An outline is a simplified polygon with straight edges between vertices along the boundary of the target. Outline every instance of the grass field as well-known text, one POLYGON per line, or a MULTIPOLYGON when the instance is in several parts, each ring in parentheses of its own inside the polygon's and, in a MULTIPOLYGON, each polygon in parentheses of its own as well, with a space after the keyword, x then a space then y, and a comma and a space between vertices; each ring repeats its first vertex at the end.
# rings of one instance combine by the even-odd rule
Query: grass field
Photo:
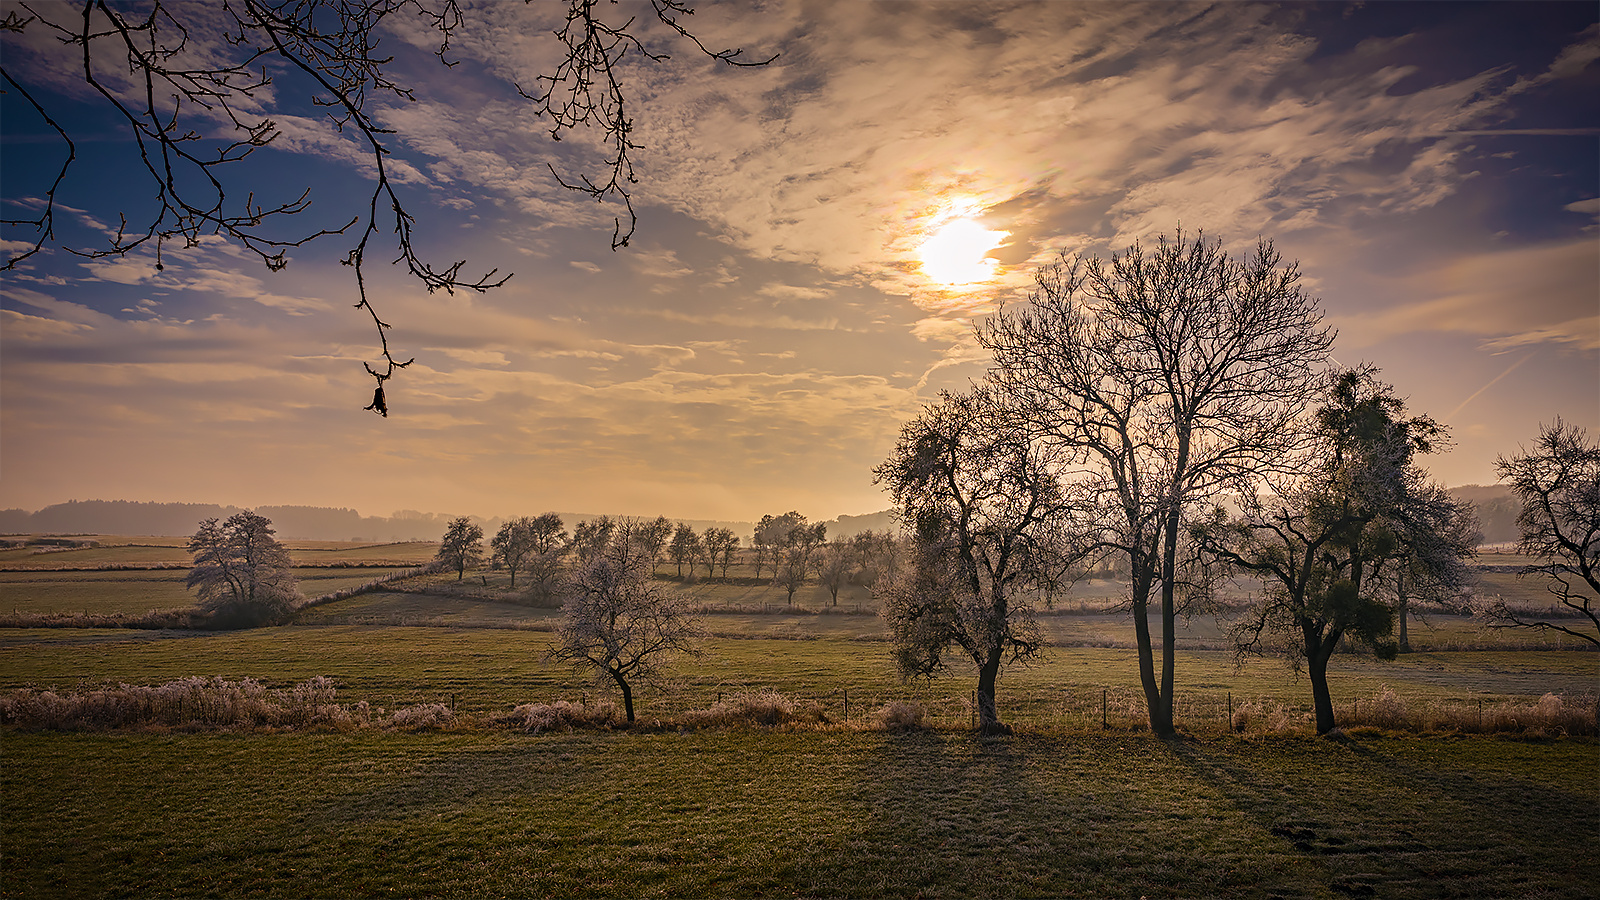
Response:
MULTIPOLYGON (((439 702, 455 709, 460 726, 439 733, 371 728, 350 732, 0 732, 0 896, 762 896, 1595 897, 1600 871, 1600 747, 1595 739, 1398 734, 1358 727, 1344 743, 1310 737, 1308 686, 1273 659, 1236 666, 1217 621, 1199 616, 1179 630, 1177 719, 1187 738, 1165 743, 1147 734, 1128 617, 1106 611, 1116 587, 1101 582, 1065 614, 1040 616, 1053 647, 1037 665, 1004 670, 999 683, 1000 716, 1020 730, 1004 740, 971 736, 971 672, 908 685, 897 678, 866 592, 842 593, 836 609, 823 589, 808 585, 790 608, 782 590, 749 578, 679 584, 706 613, 704 655, 680 662, 676 683, 638 692, 643 731, 526 735, 488 724, 520 703, 613 698, 578 673, 545 660, 560 610, 530 606, 497 571, 457 582, 452 574, 422 578, 429 592, 379 591, 304 610, 295 625, 235 632, 0 628, 0 690, 162 683, 196 675, 253 678, 280 688, 324 674, 336 680, 339 701, 387 709, 439 702), (810 731, 650 728, 753 688, 818 702, 832 724, 810 731), (921 702, 938 731, 899 733, 872 730, 870 713, 892 699, 921 702), (1257 716, 1245 736, 1229 731, 1229 707, 1276 711, 1270 734, 1257 716)), ((1414 652, 1390 664, 1359 654, 1336 656, 1329 679, 1341 717, 1388 698, 1458 712, 1524 704, 1550 691, 1592 705, 1600 658, 1452 617, 1413 621, 1414 652)), ((187 602, 180 570, 43 572, 0 561, 0 607, 138 612, 187 602)), ((298 548, 307 593, 363 582, 410 560, 393 546, 298 548)), ((85 549, 83 566, 143 547, 85 549)))
POLYGON ((545 735, 387 733, 259 735, 8 735, 3 796, 6 854, 0 894, 13 897, 145 896, 954 897, 997 896, 1240 897, 1595 897, 1600 806, 1593 779, 1595 743, 1364 737, 1345 745, 1304 738, 1160 741, 1145 735, 1023 735, 994 741, 947 733, 735 732, 545 735))

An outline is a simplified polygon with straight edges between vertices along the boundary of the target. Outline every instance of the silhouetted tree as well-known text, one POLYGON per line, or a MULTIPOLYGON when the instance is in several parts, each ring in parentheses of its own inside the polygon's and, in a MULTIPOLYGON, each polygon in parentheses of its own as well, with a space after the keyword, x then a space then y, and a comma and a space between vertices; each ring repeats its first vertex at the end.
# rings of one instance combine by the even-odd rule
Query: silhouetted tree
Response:
POLYGON ((450 522, 442 539, 436 558, 458 571, 458 582, 463 578, 465 569, 482 561, 482 541, 484 536, 481 527, 473 523, 466 517, 458 517, 450 522))
POLYGON ((1249 258, 1233 259, 1202 235, 1190 240, 1181 230, 1149 252, 1139 243, 1109 260, 1068 261, 1042 269, 1030 304, 996 314, 979 329, 978 339, 996 357, 990 378, 1039 439, 1062 449, 1080 507, 1094 511, 1101 530, 1097 546, 1127 557, 1140 678, 1155 734, 1174 733, 1173 706, 1176 616, 1205 593, 1185 577, 1187 514, 1225 491, 1241 491, 1291 449, 1297 432, 1288 426, 1306 411, 1316 392, 1317 376, 1334 338, 1315 302, 1300 291, 1298 266, 1284 265, 1270 243, 1263 241, 1249 258), (1162 667, 1157 674, 1147 611, 1153 595, 1160 605, 1162 667))
POLYGON ((564 586, 564 620, 557 632, 558 646, 550 652, 552 657, 593 673, 597 681, 613 683, 622 693, 627 722, 635 721, 633 689, 636 684, 654 682, 664 673, 666 664, 675 654, 696 654, 695 642, 702 636, 684 597, 663 593, 652 579, 650 560, 637 544, 620 535, 573 569, 564 586))
POLYGON ((534 519, 527 517, 517 517, 504 522, 491 542, 493 560, 506 568, 510 576, 510 585, 514 590, 517 571, 522 568, 534 551, 534 519))
POLYGON ((995 691, 1002 663, 1032 659, 1043 646, 1025 587, 1034 575, 1041 547, 1053 544, 1067 512, 1055 472, 1058 461, 1049 447, 1031 440, 1022 422, 991 394, 980 390, 958 395, 947 394, 903 428, 893 455, 875 469, 876 479, 891 491, 903 521, 913 526, 907 566, 878 586, 898 668, 905 677, 930 677, 946 668, 946 654, 954 647, 976 667, 979 725, 984 732, 1008 732, 998 717, 995 691))
POLYGON ((1534 448, 1497 460, 1497 473, 1521 501, 1519 552, 1538 561, 1524 568, 1521 577, 1544 576, 1549 591, 1563 610, 1590 622, 1582 630, 1545 619, 1533 612, 1511 608, 1500 597, 1480 605, 1479 611, 1497 625, 1558 631, 1600 646, 1600 564, 1600 444, 1588 442, 1585 430, 1556 419, 1552 425, 1542 426, 1534 448))
POLYGON ((1317 412, 1311 429, 1315 441, 1300 474, 1271 482, 1270 493, 1246 497, 1243 515, 1232 520, 1217 506, 1209 523, 1194 528, 1205 548, 1232 564, 1262 577, 1266 583, 1255 612, 1237 624, 1233 632, 1239 653, 1278 652, 1308 669, 1319 735, 1336 727, 1326 666, 1343 638, 1366 644, 1382 659, 1393 659, 1399 647, 1393 638, 1395 611, 1386 595, 1384 575, 1402 566, 1426 572, 1431 581, 1461 589, 1471 577, 1464 560, 1474 553, 1476 529, 1458 524, 1471 518, 1470 508, 1456 502, 1441 487, 1428 483, 1414 456, 1435 451, 1445 436, 1442 427, 1426 416, 1405 418, 1405 404, 1368 369, 1351 369, 1334 377, 1327 401, 1317 412))
POLYGON ((568 535, 562 520, 557 513, 545 513, 532 520, 530 532, 531 553, 526 557, 525 564, 534 592, 541 597, 547 596, 553 591, 567 547, 568 535))
POLYGON ((186 579, 186 587, 197 590, 201 608, 219 624, 230 627, 249 627, 282 623, 289 617, 300 599, 288 552, 275 538, 270 520, 246 510, 219 522, 215 517, 203 520, 187 545, 193 557, 193 567, 186 579))

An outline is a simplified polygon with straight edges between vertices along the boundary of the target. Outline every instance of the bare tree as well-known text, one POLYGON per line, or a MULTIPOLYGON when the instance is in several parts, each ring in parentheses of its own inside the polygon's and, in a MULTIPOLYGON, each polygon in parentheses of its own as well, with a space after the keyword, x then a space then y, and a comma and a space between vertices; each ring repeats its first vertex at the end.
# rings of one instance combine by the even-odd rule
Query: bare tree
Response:
POLYGON ((720 566, 723 578, 726 579, 728 569, 731 564, 732 557, 741 540, 729 529, 717 527, 706 528, 702 536, 702 543, 706 553, 708 562, 708 577, 712 574, 709 567, 713 565, 720 566))
MULTIPOLYGON (((364 265, 373 237, 393 232, 398 258, 429 291, 486 291, 507 281, 494 271, 476 277, 462 274, 465 261, 439 267, 424 261, 413 246, 414 219, 392 179, 396 132, 379 125, 383 98, 404 102, 416 100, 379 46, 392 27, 420 27, 437 40, 435 56, 449 68, 451 42, 465 22, 456 0, 308 0, 291 3, 245 0, 221 4, 119 4, 87 0, 79 4, 17 3, 0 22, 0 32, 45 34, 22 54, 9 47, 0 79, 60 139, 63 157, 33 219, 0 219, 0 223, 33 229, 34 239, 3 266, 6 271, 58 241, 55 228, 62 190, 72 186, 78 144, 46 106, 52 66, 80 68, 83 84, 127 130, 135 147, 122 171, 142 179, 155 198, 147 213, 117 214, 121 224, 105 246, 65 248, 88 257, 119 256, 148 245, 153 248, 159 270, 166 245, 196 246, 206 236, 218 235, 258 257, 272 271, 286 267, 288 250, 329 235, 347 235, 354 241, 343 261, 354 270, 359 307, 369 314, 379 337, 381 362, 364 364, 377 383, 370 409, 387 417, 384 383, 413 360, 394 357, 366 286, 364 265), (271 188, 244 161, 283 136, 274 114, 292 114, 299 107, 321 108, 337 133, 354 135, 376 175, 370 194, 343 223, 286 231, 312 205, 310 188, 286 200, 263 200, 271 188)), ((627 214, 616 218, 612 248, 625 247, 637 221, 631 204, 633 125, 622 74, 624 59, 665 60, 668 56, 647 46, 638 19, 612 20, 602 0, 566 0, 566 20, 554 34, 564 50, 552 71, 538 76, 530 90, 512 85, 548 124, 552 139, 577 129, 596 136, 606 149, 600 174, 552 175, 565 187, 597 200, 621 202, 627 214)), ((681 22, 694 10, 679 0, 649 0, 650 18, 713 60, 733 66, 760 66, 772 60, 746 60, 740 50, 711 50, 681 22)))
POLYGON ((234 627, 250 627, 280 623, 288 618, 300 599, 287 550, 275 539, 270 520, 246 510, 219 523, 215 517, 203 520, 187 546, 194 559, 193 567, 186 579, 186 587, 197 590, 201 608, 219 624, 234 627))
POLYGON ((787 590, 787 603, 792 604, 795 594, 811 575, 816 561, 817 550, 826 540, 826 523, 808 524, 803 516, 791 512, 785 516, 798 519, 785 533, 781 542, 776 544, 779 556, 775 562, 777 582, 787 590))
POLYGON ((838 593, 848 582, 855 565, 851 546, 842 540, 837 539, 822 546, 818 552, 817 568, 818 582, 829 591, 834 606, 838 605, 838 593))
POLYGON ((633 691, 635 684, 656 682, 664 674, 667 661, 679 654, 697 654, 696 643, 702 636, 684 597, 663 593, 651 577, 651 562, 635 543, 620 536, 577 566, 565 583, 565 618, 557 632, 559 645, 551 651, 552 657, 593 673, 597 681, 613 683, 622 693, 627 722, 635 721, 633 691))
POLYGON ((664 516, 659 516, 654 520, 645 524, 635 530, 635 536, 647 553, 651 561, 652 572, 659 563, 674 531, 674 523, 664 516))
POLYGON ((570 544, 571 549, 581 563, 585 563, 608 547, 614 534, 618 527, 618 522, 607 515, 576 524, 570 544))
POLYGON ((1291 449, 1295 432, 1287 426, 1307 410, 1333 338, 1314 301, 1300 291, 1297 265, 1284 265, 1270 243, 1262 241, 1250 257, 1234 259, 1202 235, 1190 239, 1180 230, 1173 239, 1162 238, 1152 253, 1137 242, 1122 255, 1059 263, 1038 272, 1038 288, 1029 305, 997 315, 979 328, 979 341, 996 356, 991 379, 1027 419, 1032 433, 1064 450, 1066 476, 1101 523, 1100 547, 1127 556, 1131 573, 1130 597, 1143 685, 1153 732, 1172 735, 1176 618, 1202 591, 1188 589, 1182 571, 1186 512, 1227 490, 1243 490, 1291 449), (1157 674, 1148 616, 1152 596, 1160 606, 1162 666, 1157 674))
POLYGON ((1216 506, 1211 521, 1194 528, 1205 548, 1233 565, 1263 577, 1267 586, 1253 614, 1236 624, 1233 634, 1239 654, 1272 652, 1284 654, 1298 670, 1303 663, 1309 675, 1319 735, 1336 727, 1327 679, 1327 664, 1344 637, 1369 646, 1379 658, 1394 659, 1399 647, 1393 637, 1395 612, 1386 591, 1386 576, 1401 566, 1423 572, 1428 582, 1463 589, 1471 576, 1465 560, 1475 553, 1475 529, 1458 527, 1472 512, 1428 481, 1414 457, 1438 449, 1445 438, 1444 428, 1425 416, 1405 418, 1405 404, 1365 368, 1342 371, 1332 380, 1327 403, 1318 410, 1311 426, 1315 443, 1303 473, 1273 482, 1269 493, 1245 497, 1243 516, 1231 520, 1216 506))
POLYGON ((1524 568, 1521 577, 1544 576, 1549 591, 1563 612, 1586 620, 1591 624, 1582 629, 1550 621, 1531 612, 1510 607, 1501 598, 1482 604, 1479 611, 1497 625, 1558 631, 1600 646, 1600 444, 1588 442, 1585 430, 1556 419, 1552 425, 1543 426, 1533 449, 1497 459, 1497 473, 1521 502, 1519 552, 1538 561, 1524 568))
POLYGON ((510 575, 510 585, 514 590, 517 571, 523 567, 535 552, 535 542, 534 519, 527 517, 517 517, 504 522, 491 542, 493 560, 506 568, 510 575))
POLYGON ((481 527, 475 524, 467 517, 458 517, 450 522, 435 558, 458 571, 458 581, 463 580, 465 568, 481 563, 483 550, 482 541, 484 536, 481 527))
POLYGON ((524 562, 534 591, 539 597, 547 597, 554 589, 568 541, 568 535, 562 520, 557 513, 546 513, 532 519, 530 531, 530 552, 524 562))
POLYGON ((669 553, 677 568, 677 574, 680 578, 684 576, 683 568, 687 564, 690 568, 689 574, 692 580, 694 565, 700 554, 701 548, 701 540, 692 527, 684 523, 678 523, 672 537, 669 547, 669 553))
POLYGON ((979 725, 984 732, 1007 732, 996 711, 996 683, 1003 662, 1021 663, 1037 655, 1042 644, 1025 587, 1033 576, 1040 546, 1054 542, 1047 535, 1061 527, 1066 511, 1050 448, 1030 439, 1022 423, 985 391, 948 395, 903 428, 893 455, 875 469, 876 479, 891 491, 902 519, 912 528, 908 566, 878 587, 898 666, 903 675, 930 677, 946 667, 945 655, 953 646, 977 668, 979 725))

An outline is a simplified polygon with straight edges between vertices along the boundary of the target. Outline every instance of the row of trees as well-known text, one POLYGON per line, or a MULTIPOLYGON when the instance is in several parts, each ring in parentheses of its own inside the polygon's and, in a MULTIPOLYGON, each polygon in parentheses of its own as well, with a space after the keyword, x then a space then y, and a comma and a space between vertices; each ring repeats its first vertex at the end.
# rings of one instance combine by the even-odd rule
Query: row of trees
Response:
POLYGON ((985 730, 1004 730, 995 705, 995 682, 1003 663, 1027 660, 1041 649, 1031 599, 1088 563, 1119 556, 1128 573, 1140 676, 1154 733, 1173 734, 1176 618, 1203 609, 1220 580, 1237 571, 1253 572, 1267 583, 1255 611, 1235 631, 1241 652, 1278 650, 1309 670, 1320 732, 1334 727, 1325 665, 1342 640, 1350 637, 1390 656, 1395 594, 1451 594, 1462 588, 1476 537, 1470 512, 1426 479, 1415 459, 1444 445, 1444 429, 1426 416, 1407 417, 1404 404, 1370 367, 1330 369, 1333 332, 1299 284, 1299 270, 1263 241, 1249 257, 1231 258, 1217 242, 1180 233, 1150 250, 1138 244, 1113 258, 1066 261, 1042 270, 1030 304, 1000 312, 979 328, 978 339, 995 357, 986 381, 963 394, 947 394, 904 427, 893 455, 875 471, 912 529, 911 566, 882 593, 900 668, 906 675, 931 675, 956 651, 977 667, 980 722, 985 730))
MULTIPOLYGON (((564 560, 585 561, 608 548, 617 534, 626 534, 655 574, 664 563, 674 565, 676 577, 694 579, 702 566, 705 578, 727 577, 742 548, 742 539, 727 528, 709 527, 702 532, 663 517, 644 521, 603 517, 578 523, 570 535, 558 514, 515 518, 504 522, 485 550, 483 529, 464 516, 450 522, 436 557, 463 578, 467 569, 487 561, 509 573, 513 589, 521 572, 528 590, 547 596, 557 587, 564 560)), ((871 587, 885 571, 893 570, 899 557, 899 541, 889 532, 864 531, 844 540, 827 540, 825 523, 811 523, 796 511, 764 516, 755 528, 749 551, 757 580, 770 571, 773 584, 785 587, 789 604, 800 587, 814 578, 828 590, 835 606, 840 591, 850 583, 871 587)))

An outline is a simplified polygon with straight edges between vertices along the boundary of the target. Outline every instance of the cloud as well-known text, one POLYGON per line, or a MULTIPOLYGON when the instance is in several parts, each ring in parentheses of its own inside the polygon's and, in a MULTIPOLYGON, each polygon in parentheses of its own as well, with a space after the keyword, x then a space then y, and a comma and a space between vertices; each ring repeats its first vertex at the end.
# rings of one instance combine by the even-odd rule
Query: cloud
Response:
POLYGON ((1501 350, 1535 344, 1562 344, 1583 350, 1600 349, 1600 317, 1595 316, 1595 298, 1600 295, 1600 244, 1587 239, 1451 258, 1405 277, 1406 293, 1422 299, 1397 304, 1386 310, 1338 320, 1342 339, 1358 347, 1412 333, 1453 332, 1479 336, 1488 348, 1501 350))

